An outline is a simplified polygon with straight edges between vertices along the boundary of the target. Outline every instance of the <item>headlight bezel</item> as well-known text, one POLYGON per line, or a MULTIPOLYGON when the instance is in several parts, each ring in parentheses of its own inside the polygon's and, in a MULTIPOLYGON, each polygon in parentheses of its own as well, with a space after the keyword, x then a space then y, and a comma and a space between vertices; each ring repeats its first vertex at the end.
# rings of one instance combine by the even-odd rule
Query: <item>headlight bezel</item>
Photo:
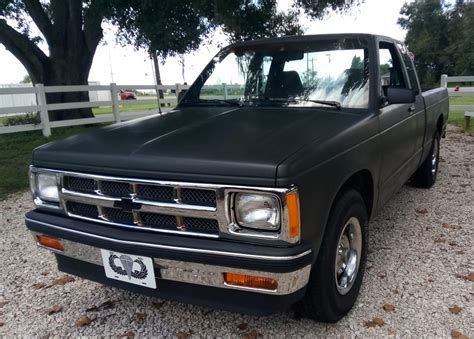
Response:
POLYGON ((29 175, 30 186, 30 190, 32 195, 35 206, 40 208, 57 209, 61 209, 60 203, 59 190, 59 183, 60 177, 57 172, 40 169, 30 166, 29 175), (41 176, 45 177, 46 176, 53 178, 57 192, 57 198, 47 197, 41 194, 39 184, 39 180, 41 176))
POLYGON ((225 189, 224 195, 226 200, 228 223, 228 228, 223 232, 241 238, 245 237, 262 240, 281 241, 285 243, 294 244, 299 243, 300 239, 300 210, 298 189, 294 186, 287 188, 243 188, 231 188, 225 189), (279 204, 279 216, 280 220, 278 229, 274 230, 266 230, 242 226, 237 222, 235 207, 235 196, 239 193, 243 193, 261 195, 269 195, 276 198, 279 204), (298 216, 297 225, 298 230, 297 235, 291 233, 291 229, 290 213, 287 200, 289 195, 296 196, 298 216))

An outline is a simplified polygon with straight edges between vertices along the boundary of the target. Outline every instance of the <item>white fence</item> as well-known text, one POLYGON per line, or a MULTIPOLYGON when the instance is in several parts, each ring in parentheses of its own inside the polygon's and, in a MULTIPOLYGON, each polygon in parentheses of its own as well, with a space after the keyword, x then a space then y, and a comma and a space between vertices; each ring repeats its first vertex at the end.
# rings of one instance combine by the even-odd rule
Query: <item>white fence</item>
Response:
MULTIPOLYGON (((38 124, 29 124, 9 126, 0 126, 0 134, 37 130, 42 130, 45 136, 51 136, 51 128, 70 126, 109 122, 118 122, 136 117, 129 115, 124 115, 120 110, 120 104, 135 105, 154 104, 158 107, 162 104, 176 104, 179 92, 189 88, 189 86, 180 84, 172 85, 119 85, 113 83, 109 85, 53 86, 45 86, 38 84, 33 87, 28 86, 5 88, 0 88, 0 97, 11 95, 15 96, 24 95, 34 96, 36 100, 27 103, 21 102, 10 102, 9 106, 0 106, 0 117, 16 114, 22 114, 26 112, 39 112, 41 122, 38 124), (83 108, 104 107, 112 107, 112 114, 104 114, 91 118, 57 121, 50 121, 48 111, 83 108), (109 93, 108 100, 96 100, 85 102, 53 103, 48 103, 46 99, 46 93, 82 92, 83 91, 105 91, 109 93), (150 99, 144 99, 121 101, 118 96, 120 89, 155 91, 156 95, 150 99), (159 91, 170 91, 174 91, 174 97, 158 98, 159 91)), ((149 114, 153 114, 157 111, 150 111, 149 114)), ((93 95, 90 99, 94 99, 93 95)))
MULTIPOLYGON (((6 95, 0 95, 0 107, 8 107, 23 106, 36 105, 36 97, 34 93, 24 93, 26 94, 6 95)), ((0 89, 7 88, 33 88, 33 84, 4 84, 0 85, 0 89)))
MULTIPOLYGON (((459 96, 463 97, 468 96, 474 96, 474 87, 461 86, 457 89, 454 87, 448 87, 448 83, 470 83, 468 82, 474 83, 474 76, 453 76, 441 75, 441 87, 444 87, 448 89, 448 95, 451 97, 455 97, 459 96)), ((450 112, 455 111, 474 111, 474 105, 450 105, 450 112)))

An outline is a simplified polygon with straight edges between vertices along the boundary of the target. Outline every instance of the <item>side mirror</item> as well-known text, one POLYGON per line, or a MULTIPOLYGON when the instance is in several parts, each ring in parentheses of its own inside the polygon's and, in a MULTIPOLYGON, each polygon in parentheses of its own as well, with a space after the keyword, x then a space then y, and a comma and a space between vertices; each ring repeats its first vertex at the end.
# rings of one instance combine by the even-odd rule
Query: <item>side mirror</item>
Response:
POLYGON ((414 103, 416 100, 415 92, 414 91, 410 89, 393 87, 388 87, 387 90, 387 98, 386 98, 389 104, 403 104, 414 103))
POLYGON ((178 102, 179 104, 187 92, 187 90, 181 90, 178 94, 178 102))

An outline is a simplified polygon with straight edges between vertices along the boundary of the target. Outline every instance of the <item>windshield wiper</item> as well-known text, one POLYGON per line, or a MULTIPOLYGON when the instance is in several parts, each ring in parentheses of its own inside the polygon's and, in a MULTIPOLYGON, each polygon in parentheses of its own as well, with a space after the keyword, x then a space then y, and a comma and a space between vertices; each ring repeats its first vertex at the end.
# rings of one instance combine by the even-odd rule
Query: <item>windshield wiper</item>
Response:
POLYGON ((221 104, 223 103, 236 106, 242 107, 245 105, 244 104, 241 100, 237 99, 200 99, 196 100, 184 101, 183 104, 221 104))
POLYGON ((254 98, 249 100, 249 101, 262 102, 266 102, 285 103, 299 102, 301 101, 310 102, 336 107, 340 111, 342 107, 340 102, 334 101, 317 100, 301 98, 254 98))
POLYGON ((295 101, 302 101, 316 103, 335 107, 339 110, 341 110, 341 103, 337 101, 316 100, 310 99, 298 98, 294 98, 295 101))

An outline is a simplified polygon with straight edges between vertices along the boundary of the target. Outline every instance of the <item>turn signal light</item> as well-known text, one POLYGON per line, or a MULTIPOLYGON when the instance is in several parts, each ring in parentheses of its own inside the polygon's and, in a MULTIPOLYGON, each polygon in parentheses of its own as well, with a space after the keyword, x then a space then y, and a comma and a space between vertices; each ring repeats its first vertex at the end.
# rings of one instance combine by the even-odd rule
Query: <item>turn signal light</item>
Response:
POLYGON ((300 224, 299 203, 298 192, 292 191, 294 192, 289 192, 286 196, 287 207, 288 211, 289 231, 290 238, 300 237, 300 224))
POLYGON ((64 250, 64 244, 61 242, 55 239, 42 235, 38 235, 36 236, 37 242, 38 244, 47 248, 53 249, 54 250, 63 252, 64 250))
POLYGON ((233 273, 224 273, 224 280, 226 284, 230 285, 248 287, 254 288, 258 288, 270 290, 276 290, 278 286, 277 280, 271 278, 255 276, 233 273))

